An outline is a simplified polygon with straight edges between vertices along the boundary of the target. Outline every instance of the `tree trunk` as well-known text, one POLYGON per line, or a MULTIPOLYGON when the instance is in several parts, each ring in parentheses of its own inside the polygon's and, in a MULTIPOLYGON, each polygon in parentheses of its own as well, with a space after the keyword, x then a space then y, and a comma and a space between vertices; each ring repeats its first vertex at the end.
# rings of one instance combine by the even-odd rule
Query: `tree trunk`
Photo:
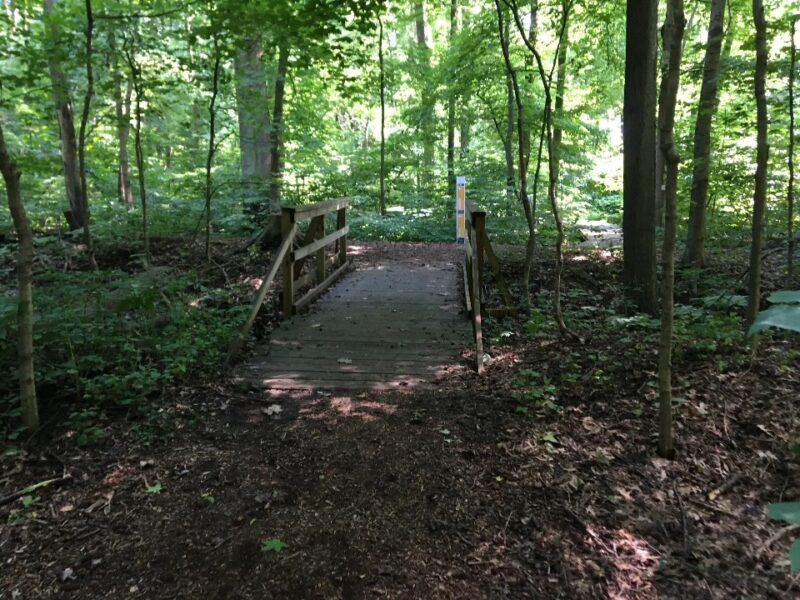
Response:
POLYGON ((710 173, 712 119, 715 112, 720 71, 722 43, 724 34, 724 21, 726 0, 712 0, 708 39, 704 61, 703 81, 701 87, 699 104, 694 136, 694 158, 690 213, 684 262, 700 266, 705 265, 705 238, 707 203, 710 173))
POLYGON ((85 0, 85 7, 87 23, 85 33, 86 44, 85 49, 85 55, 86 78, 87 82, 79 130, 78 149, 79 168, 82 198, 84 237, 90 262, 94 270, 98 269, 94 253, 94 246, 91 231, 91 223, 88 199, 88 189, 86 177, 86 145, 87 129, 91 106, 91 102, 94 94, 93 59, 93 41, 94 21, 91 0, 85 0))
POLYGON ((662 32, 665 69, 662 74, 659 98, 659 111, 658 118, 660 146, 663 162, 666 168, 664 189, 665 211, 665 224, 662 254, 663 276, 661 291, 661 326, 659 348, 658 379, 659 389, 659 436, 658 453, 664 458, 674 458, 674 448, 672 417, 672 367, 671 363, 672 351, 674 300, 674 272, 677 218, 677 187, 680 158, 673 137, 677 96, 680 83, 680 70, 682 55, 682 42, 686 22, 684 14, 683 0, 669 0, 665 22, 662 32))
MULTIPOLYGON (((448 197, 452 199, 455 195, 455 127, 456 95, 454 89, 448 90, 447 121, 448 132, 447 141, 447 189, 448 197)), ((457 22, 458 0, 451 0, 450 11, 450 21, 449 42, 451 51, 453 46, 455 37, 457 32, 457 22)))
POLYGON ((627 0, 626 39, 626 56, 623 127, 624 159, 623 246, 624 254, 623 279, 630 297, 641 310, 651 314, 657 312, 656 289, 655 213, 656 180, 655 171, 656 72, 657 0, 627 0))
MULTIPOLYGON (((128 144, 130 133, 131 100, 133 87, 130 78, 126 77, 126 89, 123 97, 122 90, 122 76, 115 58, 113 77, 115 110, 118 141, 118 197, 120 202, 130 210, 134 205, 130 171, 128 144)), ((109 33, 109 46, 112 53, 116 53, 115 37, 112 29, 109 33)))
POLYGON ((277 71, 274 89, 274 104, 270 142, 270 197, 269 214, 264 241, 266 245, 272 246, 280 242, 281 236, 281 199, 283 168, 283 130, 285 87, 285 82, 288 69, 289 47, 285 43, 280 46, 279 51, 277 71))
POLYGON ((44 16, 46 37, 50 43, 46 50, 48 67, 53 90, 55 108, 58 119, 61 143, 61 151, 68 204, 68 210, 64 213, 71 230, 79 229, 84 226, 85 207, 82 205, 84 196, 82 187, 72 103, 69 91, 69 83, 60 61, 60 52, 58 16, 54 14, 57 0, 44 0, 44 16))
POLYGON ((270 175, 270 121, 269 104, 271 99, 268 86, 264 62, 264 52, 258 37, 246 41, 245 47, 237 52, 234 61, 236 80, 236 95, 239 131, 240 160, 243 183, 248 190, 245 211, 254 215, 265 212, 264 205, 268 203, 268 183, 270 175))
POLYGON ((762 0, 753 0, 753 15, 756 32, 755 95, 757 107, 757 160, 753 206, 752 241, 750 258, 748 303, 746 317, 747 325, 752 324, 759 312, 760 302, 762 259, 767 186, 767 169, 769 153, 768 138, 768 119, 766 93, 765 91, 768 55, 767 42, 767 28, 762 0))
POLYGON ((18 293, 18 353, 19 387, 23 423, 30 432, 39 428, 38 404, 36 395, 35 376, 33 357, 32 302, 32 265, 34 253, 31 227, 22 200, 20 181, 20 174, 15 163, 11 158, 6 145, 3 129, 0 124, 0 171, 5 182, 9 208, 19 241, 19 251, 17 267, 18 293))
POLYGON ((431 50, 428 45, 425 6, 424 1, 417 0, 414 5, 415 14, 416 36, 418 63, 418 71, 425 74, 422 77, 421 103, 420 110, 421 114, 420 125, 420 131, 423 143, 423 154, 420 172, 420 183, 425 192, 430 192, 430 187, 432 183, 435 157, 435 134, 434 130, 435 104, 428 79, 431 68, 431 50))
POLYGON ((385 71, 384 48, 384 31, 382 19, 379 16, 379 57, 380 79, 380 186, 379 205, 380 215, 386 215, 386 165, 385 161, 386 149, 385 126, 385 110, 386 90, 385 71))
POLYGON ((211 96, 209 104, 209 123, 208 146, 205 173, 205 209, 206 217, 205 250, 206 261, 211 262, 211 205, 213 194, 212 168, 216 147, 216 104, 219 88, 219 83, 221 56, 218 37, 216 32, 213 37, 214 61, 211 96))
MULTIPOLYGON (((506 134, 503 140, 504 146, 506 169, 506 196, 508 204, 512 206, 516 198, 516 182, 513 147, 513 141, 515 124, 515 97, 513 80, 511 76, 507 74, 506 81, 507 92, 506 113, 506 134)), ((506 40, 509 40, 509 32, 507 27, 506 32, 506 40)))
POLYGON ((142 103, 144 99, 144 91, 141 79, 141 71, 135 60, 134 49, 126 47, 125 51, 130 70, 132 84, 134 91, 136 124, 134 130, 135 155, 139 187, 140 203, 142 210, 142 229, 144 246, 145 266, 149 267, 151 263, 147 198, 146 193, 145 166, 142 143, 142 136, 143 116, 142 103))
POLYGON ((563 129, 561 125, 561 121, 564 116, 564 100, 566 84, 568 51, 569 47, 569 34, 568 23, 565 23, 561 39, 559 55, 557 61, 557 77, 554 109, 555 123, 553 130, 553 162, 556 185, 558 185, 560 180, 561 155, 561 151, 563 136, 563 129))
MULTIPOLYGON (((518 161, 519 179, 519 195, 528 228, 528 238, 526 244, 526 258, 523 276, 523 295, 522 302, 525 307, 530 308, 531 304, 530 289, 530 278, 535 248, 535 216, 527 192, 528 158, 525 152, 524 144, 518 143, 519 153, 518 161)), ((508 29, 505 25, 504 12, 499 0, 495 0, 495 4, 498 21, 499 39, 508 77, 510 77, 516 104, 518 140, 524 140, 526 131, 524 110, 518 78, 510 57, 508 29)))
POLYGON ((794 197, 795 171, 794 164, 795 142, 795 95, 794 91, 796 64, 796 26, 799 16, 793 16, 791 30, 790 69, 789 80, 789 112, 790 116, 788 161, 789 177, 787 199, 787 237, 788 241, 787 260, 787 270, 786 289, 792 289, 794 277, 794 258, 795 244, 793 227, 794 213, 794 197))

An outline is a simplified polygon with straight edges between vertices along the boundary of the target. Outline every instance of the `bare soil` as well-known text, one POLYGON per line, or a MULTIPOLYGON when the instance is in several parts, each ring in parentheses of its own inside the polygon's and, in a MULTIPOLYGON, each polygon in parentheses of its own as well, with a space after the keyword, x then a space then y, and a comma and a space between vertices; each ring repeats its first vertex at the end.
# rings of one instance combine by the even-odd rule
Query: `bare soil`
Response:
MULTIPOLYGON (((21 456, 2 459, 1 497, 40 481, 67 477, 31 493, 32 504, 16 498, 0 507, 0 598, 146 598, 151 599, 316 598, 799 598, 800 581, 788 573, 788 547, 798 533, 766 518, 767 503, 800 498, 799 467, 787 449, 799 430, 800 365, 796 338, 767 339, 753 360, 696 359, 687 353, 676 358, 678 460, 667 461, 655 456, 655 353, 636 338, 601 331, 574 341, 527 335, 525 319, 489 323, 487 335, 492 362, 483 378, 464 368, 430 392, 346 395, 326 393, 271 396, 217 376, 172 390, 160 405, 172 426, 150 444, 137 433, 140 423, 116 421, 101 445, 79 450, 68 432, 55 427, 31 441, 21 456), (519 371, 537 370, 557 385, 551 403, 519 413, 519 371)), ((567 314, 581 302, 609 303, 616 296, 619 265, 608 254, 568 260, 566 287, 589 295, 566 303, 567 314)), ((420 252, 417 246, 358 245, 376 252, 420 252)), ((548 286, 548 262, 540 263, 541 288, 548 286)), ((508 275, 513 280, 520 265, 507 255, 508 275)), ((249 275, 228 268, 225 279, 249 275)), ((262 331, 267 333, 271 317, 265 316, 262 331)))

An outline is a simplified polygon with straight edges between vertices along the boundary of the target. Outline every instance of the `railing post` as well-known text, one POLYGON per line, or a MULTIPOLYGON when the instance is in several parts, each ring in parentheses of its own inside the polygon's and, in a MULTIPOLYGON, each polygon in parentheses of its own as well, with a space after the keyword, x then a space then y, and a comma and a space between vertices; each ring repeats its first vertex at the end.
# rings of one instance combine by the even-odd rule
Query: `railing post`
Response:
MULTIPOLYGON (((326 273, 325 274, 326 268, 325 247, 318 249, 316 255, 316 282, 318 284, 324 281, 326 273)), ((325 237, 325 215, 318 217, 320 220, 317 239, 321 239, 325 237)))
POLYGON ((485 248, 484 248, 486 221, 486 216, 484 212, 474 212, 472 215, 472 226, 475 233, 475 252, 477 260, 477 281, 475 282, 477 286, 478 297, 482 297, 483 284, 485 248))
MULTIPOLYGON (((339 264, 342 265, 347 262, 347 237, 343 236, 338 241, 339 264)), ((347 224, 347 206, 340 208, 337 212, 337 229, 343 229, 347 224)))
MULTIPOLYGON (((284 318, 289 318, 293 315, 294 309, 294 252, 292 248, 289 248, 284 259, 283 272, 284 281, 283 288, 283 310, 284 318)), ((295 213, 294 208, 288 207, 282 208, 282 235, 284 240, 295 224, 295 213)))

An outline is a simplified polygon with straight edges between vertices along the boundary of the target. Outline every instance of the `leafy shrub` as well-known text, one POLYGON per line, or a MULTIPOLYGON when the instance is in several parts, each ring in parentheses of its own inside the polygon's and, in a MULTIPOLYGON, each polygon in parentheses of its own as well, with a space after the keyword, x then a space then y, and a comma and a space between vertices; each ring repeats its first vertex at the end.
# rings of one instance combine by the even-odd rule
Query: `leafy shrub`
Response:
MULTIPOLYGON (((38 284, 34 312, 34 340, 37 383, 43 401, 54 400, 68 403, 69 417, 76 427, 85 431, 100 415, 98 408, 136 408, 144 405, 145 400, 166 385, 198 371, 212 372, 219 368, 229 343, 242 321, 248 307, 234 304, 228 290, 207 290, 194 275, 176 275, 165 269, 156 269, 135 275, 119 271, 95 273, 48 273, 49 280, 38 284)), ((16 299, 3 295, 0 299, 0 356, 2 373, 0 414, 12 416, 18 403, 16 384, 16 299)), ((3 419, 5 429, 0 435, 7 438, 14 432, 8 429, 17 419, 3 419)), ((87 443, 98 436, 90 431, 87 443)))

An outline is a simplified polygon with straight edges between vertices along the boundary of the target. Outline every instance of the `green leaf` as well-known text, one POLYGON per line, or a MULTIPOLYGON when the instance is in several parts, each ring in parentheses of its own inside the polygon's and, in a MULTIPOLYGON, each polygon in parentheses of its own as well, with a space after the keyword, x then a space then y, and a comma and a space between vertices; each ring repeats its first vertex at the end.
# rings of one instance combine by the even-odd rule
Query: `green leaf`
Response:
POLYGON ((157 482, 156 484, 152 485, 148 485, 146 489, 146 492, 152 494, 159 494, 162 490, 162 486, 161 484, 157 482))
POLYGON ((769 327, 775 327, 793 331, 800 332, 800 306, 780 305, 776 305, 760 313, 748 331, 748 336, 751 336, 769 327))
POLYGON ((271 552, 280 553, 284 549, 289 546, 277 538, 271 538, 273 539, 266 540, 262 542, 261 550, 264 552, 271 552))
POLYGON ((800 571, 800 538, 796 539, 790 548, 790 556, 791 572, 794 573, 800 571))
POLYGON ((788 503, 780 503, 770 504, 768 508, 768 516, 772 519, 785 521, 794 524, 800 524, 800 502, 792 502, 788 503))
POLYGON ((553 432, 546 432, 541 438, 544 442, 552 444, 558 444, 559 442, 557 437, 555 433, 553 432))
POLYGON ((768 301, 773 304, 800 304, 800 291, 783 290, 772 293, 768 297, 768 301))

